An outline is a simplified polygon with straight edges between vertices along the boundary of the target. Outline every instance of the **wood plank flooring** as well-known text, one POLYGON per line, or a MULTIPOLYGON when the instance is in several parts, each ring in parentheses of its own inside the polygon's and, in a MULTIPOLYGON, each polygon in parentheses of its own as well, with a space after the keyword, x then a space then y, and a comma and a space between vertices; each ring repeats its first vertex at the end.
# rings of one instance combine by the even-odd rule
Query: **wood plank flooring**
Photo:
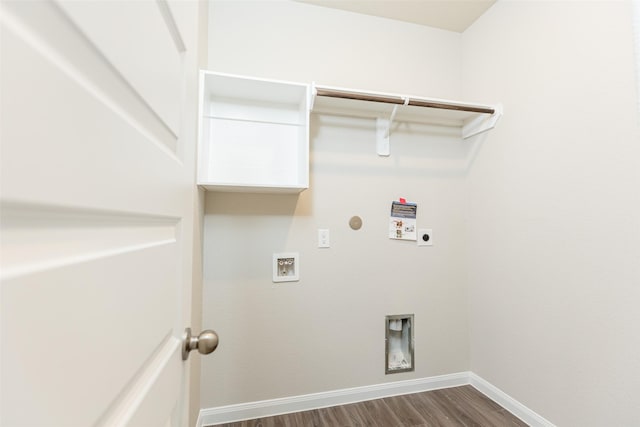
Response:
POLYGON ((218 425, 218 427, 527 427, 525 423, 471 386, 458 387, 368 401, 352 404, 238 422, 218 425))

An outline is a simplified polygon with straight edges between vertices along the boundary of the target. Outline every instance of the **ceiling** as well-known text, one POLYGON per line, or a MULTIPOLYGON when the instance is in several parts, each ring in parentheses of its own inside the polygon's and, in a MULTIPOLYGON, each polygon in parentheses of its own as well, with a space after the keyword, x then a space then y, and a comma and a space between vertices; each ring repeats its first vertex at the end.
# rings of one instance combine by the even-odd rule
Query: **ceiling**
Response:
POLYGON ((497 0, 295 0, 301 2, 311 4, 397 20, 448 30, 458 32, 463 32, 497 0))

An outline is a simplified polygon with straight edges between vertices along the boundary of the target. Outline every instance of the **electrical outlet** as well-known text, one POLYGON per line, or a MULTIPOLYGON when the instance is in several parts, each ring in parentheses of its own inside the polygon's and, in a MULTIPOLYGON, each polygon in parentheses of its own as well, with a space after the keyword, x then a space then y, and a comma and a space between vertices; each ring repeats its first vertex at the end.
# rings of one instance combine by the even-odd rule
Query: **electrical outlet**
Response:
POLYGON ((433 233, 432 229, 418 229, 417 238, 417 245, 420 246, 432 246, 433 244, 433 233))

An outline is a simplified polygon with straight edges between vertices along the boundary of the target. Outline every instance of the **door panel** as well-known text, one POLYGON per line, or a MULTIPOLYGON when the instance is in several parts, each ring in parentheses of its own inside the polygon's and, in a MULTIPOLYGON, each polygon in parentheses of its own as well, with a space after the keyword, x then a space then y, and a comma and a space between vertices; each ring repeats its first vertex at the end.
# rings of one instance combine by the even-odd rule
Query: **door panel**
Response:
POLYGON ((150 107, 163 121, 173 133, 178 134, 179 110, 181 97, 182 65, 181 51, 176 44, 161 12, 170 13, 164 4, 161 8, 153 1, 134 1, 127 5, 127 13, 119 13, 122 7, 118 2, 91 2, 74 0, 60 2, 60 6, 79 28, 143 99, 147 101, 150 107), (113 23, 102 19, 106 16, 118 15, 117 31, 114 31, 113 23), (144 20, 146 25, 142 27, 138 23, 144 20))
POLYGON ((0 158, 1 257, 2 385, 0 424, 7 427, 34 425, 59 426, 184 425, 186 405, 186 365, 181 359, 181 334, 189 317, 195 186, 195 109, 197 2, 183 2, 177 6, 161 1, 94 2, 2 1, 2 32, 0 158), (183 51, 174 42, 182 39, 183 51))
MULTIPOLYGON (((67 43, 62 46, 43 46, 37 41, 28 44, 21 35, 5 30, 2 40, 3 63, 2 84, 3 138, 10 140, 24 140, 24 144, 5 144, 2 155, 12 160, 2 168, 3 181, 10 185, 3 186, 3 196, 8 199, 34 198, 41 203, 49 199, 55 199, 55 204, 76 204, 80 199, 83 206, 91 205, 126 211, 149 210, 149 204, 159 204, 152 207, 153 212, 159 211, 173 216, 180 207, 171 197, 180 193, 165 191, 180 185, 175 179, 183 166, 175 155, 177 140, 121 80, 115 72, 95 73, 94 69, 109 66, 104 62, 88 66, 95 55, 78 55, 79 65, 67 63, 58 53, 65 49, 77 47, 67 43), (24 170, 26 177, 9 182, 8 177, 20 176, 24 170)), ((28 7, 37 6, 36 2, 25 2, 28 7)), ((57 27, 51 30, 58 35, 62 30, 57 27)), ((49 43, 56 37, 47 37, 49 43)))
POLYGON ((3 283, 3 323, 10 327, 3 334, 3 350, 7 350, 3 359, 4 366, 11 366, 3 374, 4 384, 20 384, 4 397, 14 403, 2 409, 7 426, 20 425, 20 417, 30 413, 29 421, 35 425, 50 425, 52 419, 60 425, 90 425, 95 421, 96 411, 105 408, 134 375, 144 367, 144 363, 158 345, 171 336, 175 313, 171 299, 176 275, 174 266, 150 266, 145 258, 172 259, 174 244, 108 256, 89 261, 72 263, 36 273, 25 274, 3 283), (154 283, 154 286, 140 286, 135 283, 154 283), (36 403, 39 409, 32 413, 30 408, 36 403))

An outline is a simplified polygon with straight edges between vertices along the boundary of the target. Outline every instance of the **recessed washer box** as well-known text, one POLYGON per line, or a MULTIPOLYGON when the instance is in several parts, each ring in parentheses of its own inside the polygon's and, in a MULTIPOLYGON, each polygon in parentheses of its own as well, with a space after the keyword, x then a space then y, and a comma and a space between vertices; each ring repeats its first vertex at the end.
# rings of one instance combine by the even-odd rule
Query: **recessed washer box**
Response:
POLYGON ((296 252, 292 252, 288 253, 273 253, 273 282, 282 282, 299 281, 299 254, 296 252))
POLYGON ((405 314, 403 315, 387 315, 385 318, 385 374, 415 371, 414 358, 414 314, 405 314))

